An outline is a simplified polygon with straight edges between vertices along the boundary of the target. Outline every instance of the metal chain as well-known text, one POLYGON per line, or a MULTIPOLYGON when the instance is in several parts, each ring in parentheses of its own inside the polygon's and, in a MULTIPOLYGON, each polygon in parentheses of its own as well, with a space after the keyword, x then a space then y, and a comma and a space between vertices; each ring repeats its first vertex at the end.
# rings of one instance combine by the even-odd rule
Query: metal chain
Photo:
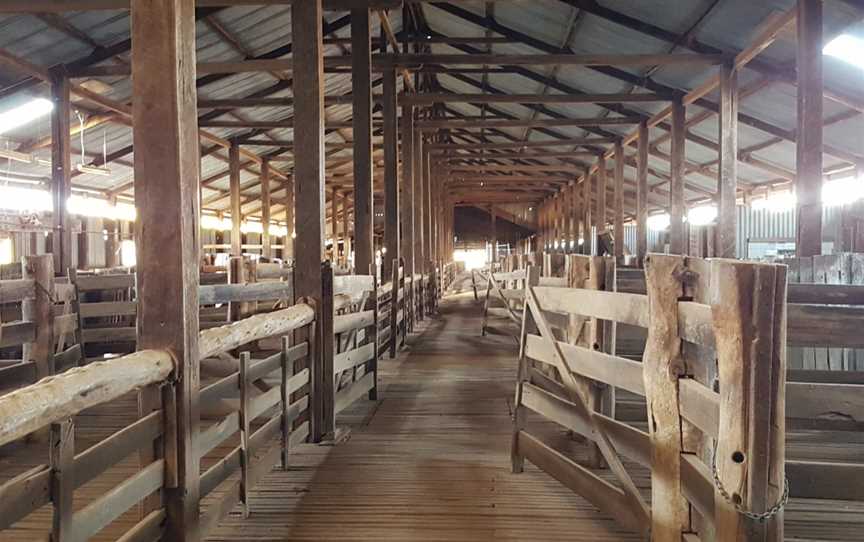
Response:
POLYGON ((782 495, 776 503, 764 513, 758 513, 745 509, 741 504, 734 501, 724 486, 720 479, 716 464, 717 452, 717 446, 715 445, 712 455, 711 468, 715 487, 721 495, 728 503, 734 507, 737 512, 752 520, 762 523, 767 521, 784 509, 789 499, 789 484, 788 477, 784 476, 784 487, 782 495))

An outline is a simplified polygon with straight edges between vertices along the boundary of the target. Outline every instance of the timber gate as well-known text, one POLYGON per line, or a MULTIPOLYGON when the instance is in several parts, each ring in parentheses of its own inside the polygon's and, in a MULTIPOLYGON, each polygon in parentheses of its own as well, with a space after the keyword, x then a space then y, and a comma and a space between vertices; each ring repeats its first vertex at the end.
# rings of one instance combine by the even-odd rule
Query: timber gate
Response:
MULTIPOLYGON (((528 285, 525 290, 526 307, 522 327, 512 449, 513 472, 521 472, 526 459, 618 520, 624 526, 658 540, 782 540, 782 510, 789 493, 784 473, 786 285, 785 266, 651 254, 646 261, 647 295, 578 288, 562 289, 528 285), (550 420, 590 440, 588 466, 609 468, 612 481, 555 449, 533 426, 540 419, 550 420), (648 329, 646 348, 641 362, 601 351, 603 320, 648 329), (649 424, 647 432, 615 419, 601 384, 646 397, 649 424), (633 463, 650 469, 651 488, 650 508, 634 482, 633 463)), ((585 264, 573 269, 587 270, 586 283, 602 276, 592 257, 574 257, 585 264)))

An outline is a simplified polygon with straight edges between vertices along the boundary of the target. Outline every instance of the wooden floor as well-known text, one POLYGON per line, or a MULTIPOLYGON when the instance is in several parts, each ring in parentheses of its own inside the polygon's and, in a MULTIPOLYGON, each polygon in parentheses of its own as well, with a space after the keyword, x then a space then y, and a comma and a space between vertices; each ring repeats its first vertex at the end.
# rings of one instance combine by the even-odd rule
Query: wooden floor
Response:
MULTIPOLYGON (((410 338, 408 348, 396 360, 384 360, 381 365, 382 388, 378 402, 358 401, 337 423, 351 432, 338 446, 301 445, 292 451, 292 469, 270 473, 254 491, 248 520, 233 513, 208 539, 214 541, 507 541, 582 540, 594 542, 639 540, 585 501, 527 463, 523 475, 510 474, 509 447, 516 348, 512 338, 480 336, 480 307, 469 292, 445 299, 439 316, 420 325, 421 333, 410 338)), ((864 503, 792 501, 786 511, 787 540, 864 540, 864 503)), ((864 461, 864 440, 827 447, 805 434, 790 436, 790 451, 794 456, 864 461)), ((135 409, 131 399, 125 408, 100 409, 78 419, 80 444, 127 424, 135 409)), ((0 481, 45 460, 41 445, 0 451, 0 481)), ((9 531, 0 532, 0 541, 44 540, 50 521, 51 507, 45 507, 9 531)), ((76 506, 82 506, 135 471, 134 456, 76 493, 76 506)), ((540 428, 560 449, 579 457, 582 447, 558 427, 548 424, 540 428)), ((135 519, 134 511, 103 531, 96 540, 115 540, 135 519)), ((630 464, 637 484, 647 492, 648 473, 630 464)))
POLYGON ((340 424, 352 427, 348 441, 335 447, 303 446, 295 455, 297 467, 288 473, 272 472, 252 502, 251 518, 230 517, 210 539, 214 541, 373 541, 435 541, 564 540, 617 541, 636 540, 582 499, 530 465, 522 475, 510 474, 509 446, 515 371, 515 342, 511 339, 480 336, 479 307, 467 293, 442 304, 440 317, 424 324, 425 330, 410 341, 409 351, 395 360, 382 363, 383 389, 378 404, 358 404, 340 424))

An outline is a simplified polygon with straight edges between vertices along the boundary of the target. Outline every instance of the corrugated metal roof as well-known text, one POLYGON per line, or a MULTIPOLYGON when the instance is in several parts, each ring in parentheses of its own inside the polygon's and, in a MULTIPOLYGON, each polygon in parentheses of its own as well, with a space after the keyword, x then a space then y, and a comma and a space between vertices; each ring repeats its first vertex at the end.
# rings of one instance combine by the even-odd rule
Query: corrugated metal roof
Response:
MULTIPOLYGON (((548 0, 535 2, 497 2, 492 13, 497 23, 551 47, 564 47, 573 52, 597 54, 686 52, 685 39, 676 44, 619 23, 602 13, 608 9, 673 36, 689 32, 687 38, 729 53, 745 48, 773 17, 793 7, 795 0, 730 0, 652 1, 600 0, 596 9, 580 10, 563 1, 548 0)), ((528 66, 530 70, 580 92, 601 93, 640 91, 640 83, 655 83, 684 91, 694 88, 715 73, 713 68, 663 66, 650 71, 629 67, 617 71, 573 66, 528 66)), ((37 65, 48 67, 85 58, 93 52, 91 44, 69 36, 33 15, 0 15, 0 47, 37 65)), ((290 8, 283 6, 238 6, 220 10, 211 16, 253 55, 269 54, 290 44, 290 8)), ((741 100, 740 112, 792 134, 797 126, 795 86, 775 82, 766 89, 741 100)), ((63 14, 64 19, 104 47, 129 40, 128 11, 95 11, 63 14)), ((421 4, 422 14, 432 32, 456 37, 484 37, 486 29, 457 15, 460 9, 482 17, 487 13, 485 2, 461 3, 445 10, 434 4, 421 4)), ((268 73, 246 73, 217 78, 199 89, 201 99, 237 98, 271 89, 280 82, 268 73)), ((826 145, 864 156, 864 120, 857 115, 831 123, 824 131, 826 145)), ((244 56, 202 21, 197 22, 197 52, 199 61, 227 61, 240 59, 244 56)), ((825 59, 825 86, 860 98, 864 73, 834 59, 825 59)), ((87 131, 87 153, 101 155, 101 137, 105 131, 109 153, 132 145, 129 126, 109 124, 87 131)), ((508 93, 563 92, 517 73, 492 73, 486 78, 491 88, 508 93)), ((860 20, 862 15, 843 2, 825 3, 825 32, 828 37, 843 29, 864 35, 864 24, 849 26, 850 21, 860 20)), ((760 60, 792 75, 796 50, 791 28, 761 55, 760 60)), ((786 140, 752 153, 758 160, 793 172, 795 165, 795 146, 786 140)), ((129 182, 133 171, 119 162, 111 165, 111 177, 79 175, 74 183, 106 190, 129 182)), ((545 111, 573 117, 615 115, 609 108, 593 104, 545 105, 545 111)), ((483 75, 437 75, 444 90, 465 93, 477 93, 483 75)), ((238 110, 236 115, 251 121, 291 119, 292 107, 261 107, 238 110)), ((106 97, 128 103, 132 91, 129 78, 99 77, 106 97)), ((47 122, 37 122, 8 134, 10 147, 48 135, 47 122)), ((538 53, 537 48, 519 41, 471 46, 476 50, 504 54, 538 53)), ((608 126, 601 129, 555 128, 552 132, 572 138, 601 133, 623 135, 635 128, 628 126, 608 126)), ((744 123, 739 125, 739 142, 742 149, 768 142, 774 136, 744 123)), ((716 151, 694 141, 687 141, 687 162, 698 166, 716 161, 716 151)), ((778 180, 777 174, 742 162, 739 169, 742 183, 764 183, 778 180)), ((351 74, 335 73, 325 77, 327 95, 351 93, 351 74)), ((496 104, 491 108, 519 118, 548 117, 534 108, 513 104, 496 104)), ((687 197, 698 197, 716 184, 711 177, 692 173, 687 180, 698 190, 688 190, 687 197)), ((717 141, 716 116, 690 128, 694 136, 717 141)), ((228 166, 214 155, 202 158, 202 179, 225 170, 228 166)), ((0 98, 0 110, 16 105, 31 94, 45 93, 42 86, 0 98)), ((502 129, 512 138, 549 139, 548 130, 502 129)), ((327 119, 344 122, 351 118, 351 105, 328 106, 327 119)), ((664 108, 664 103, 627 104, 625 109, 649 116, 664 108)), ((742 89, 760 80, 762 76, 750 67, 739 74, 742 89)), ((290 141, 292 129, 268 129, 259 136, 290 141)), ((839 117, 849 109, 826 99, 825 118, 839 117)), ((237 128, 207 128, 211 132, 225 139, 249 131, 237 128)), ((649 164, 662 176, 670 169, 667 161, 653 154, 649 164)), ((46 167, 12 164, 15 171, 31 174, 48 174, 46 167)), ((0 84, 4 88, 20 79, 19 75, 0 68, 0 84)), ((475 116, 480 111, 470 104, 449 104, 448 109, 475 116)), ((432 52, 451 53, 466 49, 433 43, 432 52)), ((325 55, 343 55, 347 47, 327 44, 325 55)), ((327 22, 344 20, 345 14, 326 12, 327 22)), ((344 141, 343 135, 331 131, 325 139, 330 142, 344 141)), ((292 95, 288 86, 267 96, 284 97, 292 95)), ((227 189, 227 177, 212 183, 214 189, 227 189)), ((350 29, 346 24, 333 35, 347 38, 350 29)), ((841 163, 836 157, 826 156, 826 167, 841 163)), ((256 153, 272 152, 273 147, 250 147, 256 153)), ((688 108, 689 118, 703 110, 698 105, 688 108)), ((373 16, 373 37, 380 33, 377 17, 373 16)), ((659 153, 669 153, 668 141, 658 146, 659 153)), ((392 21, 398 33, 402 17, 392 16, 392 21)), ((500 136, 486 132, 491 141, 506 141, 500 136)), ((243 182, 253 179, 251 173, 244 171, 243 182)), ((290 164, 280 162, 277 166, 290 171, 290 164)), ((120 61, 128 61, 128 50, 120 55, 120 61)), ((205 199, 217 193, 205 188, 205 199)), ((652 184, 664 180, 651 174, 652 184)), ((47 148, 36 153, 47 159, 47 148)), ((333 155, 350 156, 350 149, 333 155)), ((79 151, 77 140, 73 142, 74 153, 79 151)), ((122 159, 128 162, 134 157, 131 153, 122 159)), ((636 175, 628 165, 627 176, 636 175)), ((717 101, 715 92, 707 98, 717 101)))

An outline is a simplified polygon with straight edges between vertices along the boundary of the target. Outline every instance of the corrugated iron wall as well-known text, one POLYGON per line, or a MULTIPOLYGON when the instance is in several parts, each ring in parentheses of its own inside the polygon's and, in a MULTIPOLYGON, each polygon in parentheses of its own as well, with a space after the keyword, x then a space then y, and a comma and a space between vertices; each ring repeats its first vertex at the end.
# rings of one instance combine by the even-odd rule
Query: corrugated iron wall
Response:
MULTIPOLYGON (((795 210, 774 211, 762 209, 753 209, 742 205, 737 208, 738 216, 736 257, 744 259, 748 257, 748 245, 751 241, 794 242, 796 225, 795 218, 795 210)), ((841 221, 841 207, 825 207, 823 211, 823 235, 826 253, 831 252, 835 241, 839 238, 841 221)), ((660 252, 664 251, 664 232, 649 229, 648 236, 648 250, 660 252)), ((625 229, 625 246, 630 253, 635 253, 636 235, 636 224, 626 224, 625 229)), ((691 234, 696 235, 697 228, 693 228, 691 234)))

